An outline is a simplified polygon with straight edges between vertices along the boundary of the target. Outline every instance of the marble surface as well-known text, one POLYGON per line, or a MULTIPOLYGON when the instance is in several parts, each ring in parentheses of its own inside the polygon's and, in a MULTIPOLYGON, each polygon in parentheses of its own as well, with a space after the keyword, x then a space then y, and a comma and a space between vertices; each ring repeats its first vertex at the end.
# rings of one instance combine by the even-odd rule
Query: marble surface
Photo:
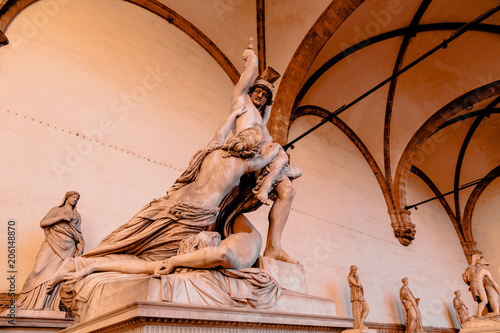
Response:
POLYGON ((262 257, 258 259, 258 264, 263 270, 274 278, 282 288, 297 292, 303 293, 307 293, 307 287, 306 282, 305 271, 303 265, 290 263, 276 260, 271 258, 266 257, 262 257))

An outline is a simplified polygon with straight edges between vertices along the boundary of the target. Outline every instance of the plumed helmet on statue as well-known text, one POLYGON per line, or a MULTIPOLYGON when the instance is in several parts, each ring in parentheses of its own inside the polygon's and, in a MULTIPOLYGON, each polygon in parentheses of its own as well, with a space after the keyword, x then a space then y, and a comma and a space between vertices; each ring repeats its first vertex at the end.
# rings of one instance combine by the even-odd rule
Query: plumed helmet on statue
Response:
POLYGON ((272 67, 268 66, 266 70, 261 74, 257 77, 249 89, 248 93, 251 95, 255 88, 260 87, 267 91, 269 95, 266 105, 272 105, 272 101, 275 88, 273 84, 281 75, 274 69, 272 67))

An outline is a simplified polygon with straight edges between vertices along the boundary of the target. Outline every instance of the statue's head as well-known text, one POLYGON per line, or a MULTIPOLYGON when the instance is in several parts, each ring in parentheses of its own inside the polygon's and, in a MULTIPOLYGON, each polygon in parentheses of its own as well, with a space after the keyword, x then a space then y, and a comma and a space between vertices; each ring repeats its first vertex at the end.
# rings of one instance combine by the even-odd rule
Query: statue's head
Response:
POLYGON ((353 275, 354 274, 356 273, 358 269, 357 266, 353 265, 351 266, 350 267, 350 271, 353 275))
POLYGON ((407 277, 406 277, 402 279, 402 282, 405 286, 408 285, 408 281, 409 281, 407 277))
POLYGON ((267 105, 272 105, 272 100, 275 88, 273 84, 281 75, 275 70, 270 66, 260 75, 259 75, 250 87, 248 93, 253 103, 259 111, 263 107, 267 105))
POLYGON ((458 297, 462 296, 461 295, 460 291, 458 290, 453 293, 458 297))
POLYGON ((259 146, 262 139, 262 134, 260 130, 254 126, 243 131, 229 139, 227 143, 221 149, 227 150, 230 155, 245 158, 251 158, 258 154, 260 150, 259 146))
POLYGON ((268 87, 261 84, 258 84, 254 85, 250 88, 248 93, 252 102, 257 109, 259 110, 270 102, 272 101, 272 92, 268 87))
POLYGON ((490 265, 484 259, 482 254, 474 254, 472 257, 471 261, 471 265, 474 266, 485 266, 490 265))
POLYGON ((180 243, 177 252, 178 255, 192 252, 198 250, 202 248, 219 246, 221 239, 221 235, 217 232, 203 231, 197 234, 192 234, 184 238, 180 243))
POLYGON ((80 195, 78 192, 74 191, 67 191, 65 195, 63 200, 60 206, 58 207, 63 207, 66 203, 67 202, 73 207, 75 207, 80 197, 80 195))

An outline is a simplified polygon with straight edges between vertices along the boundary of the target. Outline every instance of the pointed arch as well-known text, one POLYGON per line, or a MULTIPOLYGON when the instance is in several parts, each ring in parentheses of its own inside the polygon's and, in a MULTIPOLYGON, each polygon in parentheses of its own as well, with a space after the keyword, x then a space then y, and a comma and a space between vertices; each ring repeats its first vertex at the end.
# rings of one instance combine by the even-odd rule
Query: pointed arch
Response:
MULTIPOLYGON (((140 7, 154 14, 159 16, 185 33, 202 47, 206 52, 210 54, 226 73, 234 85, 237 83, 240 75, 237 69, 219 48, 199 29, 194 25, 179 14, 157 0, 122 0, 140 7)), ((0 11, 0 31, 5 32, 9 25, 24 9, 37 2, 43 0, 21 0, 19 1, 8 1, 0 11)))
POLYGON ((311 28, 297 49, 284 74, 277 93, 269 123, 269 131, 274 140, 282 145, 286 143, 290 121, 291 114, 296 97, 300 90, 303 82, 309 69, 317 55, 331 36, 345 20, 364 0, 339 0, 337 1, 332 1, 311 28))

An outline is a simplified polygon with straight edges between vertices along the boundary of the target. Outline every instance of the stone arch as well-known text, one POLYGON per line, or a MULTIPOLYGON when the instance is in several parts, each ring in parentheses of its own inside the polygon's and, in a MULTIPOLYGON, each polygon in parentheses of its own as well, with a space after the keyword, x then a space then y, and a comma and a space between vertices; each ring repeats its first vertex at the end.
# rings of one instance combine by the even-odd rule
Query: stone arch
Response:
MULTIPOLYGON (((228 58, 224 54, 205 34, 190 22, 176 12, 160 2, 156 0, 149 0, 145 1, 135 0, 123 0, 140 7, 154 14, 159 16, 175 26, 185 33, 194 40, 206 51, 210 54, 226 73, 232 82, 236 84, 240 75, 238 71, 228 58)), ((24 9, 41 0, 20 0, 22 1, 7 2, 0 11, 0 31, 5 32, 9 25, 24 9)))
POLYGON ((281 82, 276 96, 270 121, 269 122, 269 131, 274 140, 282 145, 286 143, 290 121, 291 113, 298 93, 309 69, 317 55, 331 36, 343 22, 364 0, 340 0, 338 1, 332 1, 311 28, 297 49, 286 69, 281 82))

